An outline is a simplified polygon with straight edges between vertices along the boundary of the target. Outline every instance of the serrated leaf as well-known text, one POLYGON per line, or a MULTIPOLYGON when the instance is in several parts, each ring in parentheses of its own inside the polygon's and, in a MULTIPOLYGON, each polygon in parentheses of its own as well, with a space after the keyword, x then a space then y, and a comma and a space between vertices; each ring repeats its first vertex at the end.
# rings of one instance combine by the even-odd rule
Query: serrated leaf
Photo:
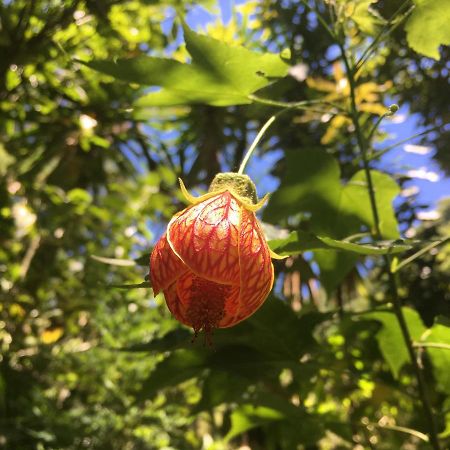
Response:
POLYGON ((450 45, 450 30, 449 26, 450 20, 450 3, 446 0, 414 0, 415 7, 405 26, 407 41, 410 47, 417 52, 428 57, 438 60, 440 59, 439 48, 440 45, 450 45))
POLYGON ((274 78, 285 77, 289 67, 279 55, 255 53, 243 47, 233 46, 207 36, 203 36, 191 30, 184 23, 183 27, 187 49, 192 57, 192 62, 188 64, 169 59, 144 56, 113 61, 103 60, 96 60, 85 62, 87 66, 125 81, 136 83, 145 86, 158 86, 164 88, 158 92, 151 92, 143 96, 134 104, 139 109, 156 106, 169 106, 201 103, 220 106, 251 103, 248 95, 270 84, 274 78))
MULTIPOLYGON (((404 364, 409 363, 409 354, 398 321, 394 312, 378 311, 363 314, 362 318, 374 320, 381 322, 381 327, 376 336, 379 346, 384 358, 388 364, 394 377, 398 378, 399 373, 404 364)), ((426 329, 417 311, 405 306, 402 310, 411 336, 413 340, 419 340, 426 329)))
POLYGON ((379 0, 357 0, 359 1, 351 2, 354 9, 352 12, 351 18, 358 26, 363 32, 370 34, 374 34, 376 31, 378 26, 385 22, 382 17, 378 14, 370 6, 379 0))

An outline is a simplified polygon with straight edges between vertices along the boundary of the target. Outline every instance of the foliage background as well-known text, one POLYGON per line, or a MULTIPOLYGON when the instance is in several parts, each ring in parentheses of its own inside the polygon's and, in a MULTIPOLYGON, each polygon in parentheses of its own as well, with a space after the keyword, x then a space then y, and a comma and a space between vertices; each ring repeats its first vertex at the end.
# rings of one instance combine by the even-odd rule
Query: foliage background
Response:
POLYGON ((450 202, 444 199, 426 221, 411 170, 375 154, 396 142, 388 116, 376 130, 374 125, 394 101, 415 117, 418 132, 432 130, 407 142, 434 147, 433 159, 448 173, 448 46, 449 5, 444 0, 414 1, 247 2, 234 6, 226 26, 219 20, 215 2, 147 1, 17 0, 0 4, 0 297, 0 447, 10 449, 335 449, 430 449, 429 428, 416 376, 391 302, 402 303, 441 446, 445 449, 450 435, 450 345, 449 238, 450 202), (191 340, 191 333, 171 318, 162 298, 154 298, 144 280, 151 248, 173 213, 183 207, 176 177, 201 194, 217 171, 236 169, 257 131, 271 115, 294 102, 303 102, 280 116, 267 132, 249 168, 261 193, 275 190, 262 218, 272 247, 293 256, 276 264, 277 282, 262 310, 237 327, 215 333, 213 350, 191 340), (350 99, 350 83, 336 41, 320 26, 320 13, 353 63, 370 48, 356 82, 355 109, 371 162, 380 222, 378 236, 365 181, 350 99), (395 274, 395 293, 382 255, 391 252, 407 264, 395 274), (183 16, 193 28, 205 25, 207 39, 180 24, 183 16), (145 283, 144 288, 118 289, 110 285, 145 283), (236 43, 257 54, 245 53, 236 43))

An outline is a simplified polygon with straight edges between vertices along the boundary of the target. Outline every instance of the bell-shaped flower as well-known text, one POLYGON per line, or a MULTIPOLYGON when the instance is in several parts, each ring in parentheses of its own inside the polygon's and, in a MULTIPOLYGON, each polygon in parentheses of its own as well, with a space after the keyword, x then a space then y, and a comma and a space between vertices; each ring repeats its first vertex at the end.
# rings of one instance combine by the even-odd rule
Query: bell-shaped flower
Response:
POLYGON ((151 255, 150 266, 150 274, 153 290, 155 295, 163 291, 168 307, 177 320, 193 328, 196 334, 203 329, 208 335, 215 328, 231 327, 253 314, 262 304, 272 289, 274 274, 271 257, 278 257, 271 252, 255 213, 264 203, 266 198, 258 202, 254 185, 248 176, 231 173, 223 173, 217 175, 211 185, 209 193, 197 198, 189 194, 180 179, 180 184, 183 193, 191 205, 174 216, 168 225, 166 232, 157 243, 151 255))

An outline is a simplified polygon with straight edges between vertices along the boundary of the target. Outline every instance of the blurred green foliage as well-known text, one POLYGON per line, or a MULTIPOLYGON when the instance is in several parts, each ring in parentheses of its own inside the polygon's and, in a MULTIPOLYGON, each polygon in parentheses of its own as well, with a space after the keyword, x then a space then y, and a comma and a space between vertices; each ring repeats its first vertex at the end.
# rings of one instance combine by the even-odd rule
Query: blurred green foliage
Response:
MULTIPOLYGON (((392 304, 393 296, 383 255, 411 261, 395 274, 397 288, 443 449, 450 441, 450 381, 449 202, 441 202, 438 220, 419 223, 414 215, 419 205, 414 197, 397 197, 407 180, 397 174, 371 169, 379 218, 378 237, 365 172, 360 169, 357 136, 351 117, 352 93, 342 60, 334 54, 336 44, 317 19, 320 13, 356 65, 359 60, 355 102, 364 140, 380 143, 387 137, 374 126, 393 98, 421 114, 422 123, 440 128, 449 119, 442 88, 448 76, 448 49, 444 27, 438 25, 449 11, 446 2, 355 1, 315 2, 248 2, 236 7, 229 24, 208 23, 206 36, 173 19, 194 9, 192 2, 168 1, 17 0, 0 4, 0 449, 306 449, 427 449, 429 428, 418 393, 417 379, 392 304), (290 107, 271 127, 259 149, 263 157, 281 149, 283 156, 273 167, 261 166, 282 181, 262 216, 273 249, 293 256, 277 263, 275 292, 253 317, 233 328, 215 331, 213 349, 206 346, 171 317, 161 295, 154 299, 146 281, 150 248, 174 213, 183 207, 177 176, 201 193, 217 171, 237 168, 257 129, 282 105, 290 107), (417 251, 435 240, 443 243, 418 256, 417 251), (416 39, 432 26, 433 32, 419 46, 416 39), (417 20, 422 10, 428 20, 417 20)), ((440 150, 449 142, 444 132, 423 137, 440 150)), ((438 150, 437 160, 448 169, 448 157, 438 150)), ((198 4, 217 13, 216 3, 205 1, 198 4)))

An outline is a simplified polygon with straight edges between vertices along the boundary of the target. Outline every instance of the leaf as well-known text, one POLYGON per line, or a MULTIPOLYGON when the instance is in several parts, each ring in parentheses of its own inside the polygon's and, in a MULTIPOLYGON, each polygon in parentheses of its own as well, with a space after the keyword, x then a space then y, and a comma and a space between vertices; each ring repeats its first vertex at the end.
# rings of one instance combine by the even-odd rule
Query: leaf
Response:
POLYGON ((450 45, 450 34, 449 30, 450 16, 450 3, 446 0, 414 0, 415 7, 405 26, 407 40, 410 47, 417 52, 428 57, 438 60, 440 59, 439 48, 440 45, 450 45))
POLYGON ((326 237, 318 237, 321 241, 331 247, 356 253, 364 255, 376 255, 391 254, 400 253, 411 249, 411 245, 393 244, 381 242, 368 245, 369 244, 359 244, 346 241, 341 241, 326 237))
MULTIPOLYGON (((372 319, 382 323, 382 325, 376 336, 380 349, 393 374, 394 378, 398 378, 399 373, 404 364, 409 362, 409 354, 398 321, 394 312, 377 311, 364 314, 362 317, 365 319, 372 319)), ((414 310, 403 306, 402 310, 411 336, 413 340, 419 340, 426 329, 418 313, 414 310)))
MULTIPOLYGON (((341 185, 339 165, 333 157, 320 149, 313 150, 291 151, 286 152, 286 165, 287 169, 279 189, 272 195, 271 200, 264 213, 265 220, 269 222, 277 222, 281 219, 301 213, 311 213, 311 229, 317 235, 340 239, 350 234, 359 232, 362 225, 373 228, 374 222, 367 185, 364 172, 360 171, 353 176, 346 185, 341 185)), ((387 175, 376 171, 371 171, 382 236, 388 239, 397 239, 399 235, 392 202, 400 190, 394 180, 387 175)))
POLYGON ((413 248, 409 245, 397 243, 383 242, 370 244, 359 244, 342 240, 338 240, 323 236, 315 236, 314 234, 306 232, 302 230, 298 230, 290 233, 288 237, 284 239, 278 239, 269 241, 269 245, 271 249, 282 256, 286 256, 300 253, 307 250, 326 249, 338 249, 364 255, 373 255, 394 254, 403 252, 413 248))
POLYGON ((291 232, 287 238, 268 240, 269 247, 278 254, 282 256, 288 256, 298 254, 305 251, 322 248, 327 248, 329 247, 314 234, 301 230, 291 232))
POLYGON ((150 255, 152 250, 149 250, 148 253, 146 253, 134 259, 134 262, 139 266, 149 266, 150 258, 149 254, 150 255))
POLYGON ((64 329, 60 327, 55 327, 57 328, 48 329, 43 331, 40 336, 40 339, 43 344, 49 345, 54 343, 59 340, 64 333, 64 329))
POLYGON ((95 60, 83 63, 87 66, 125 81, 136 83, 145 86, 157 86, 163 88, 160 92, 150 92, 139 99, 135 104, 137 109, 157 106, 168 106, 194 104, 207 104, 217 106, 223 106, 252 103, 248 95, 272 83, 272 79, 286 76, 289 66, 277 55, 268 53, 264 54, 255 53, 243 47, 232 46, 207 36, 203 36, 191 30, 184 23, 183 27, 187 49, 192 57, 192 62, 188 64, 169 59, 144 56, 113 61, 105 60, 95 60))
POLYGON ((331 250, 316 250, 314 253, 314 257, 320 268, 320 281, 329 296, 331 295, 344 278, 348 275, 355 266, 358 260, 358 256, 354 253, 331 250))
POLYGON ((274 409, 262 406, 243 405, 232 412, 231 417, 231 429, 225 437, 225 441, 228 441, 241 434, 244 432, 262 425, 276 421, 280 421, 286 418, 281 412, 274 409))
MULTIPOLYGON (((436 388, 440 391, 450 396, 450 350, 428 347, 425 348, 429 356, 433 367, 433 371, 436 381, 436 388)), ((450 342, 450 328, 439 323, 435 323, 430 330, 429 334, 427 334, 424 342, 442 343, 449 344, 450 342)))
POLYGON ((271 426, 270 430, 270 434, 276 433, 276 441, 284 441, 280 448, 296 448, 297 444, 310 445, 315 443, 323 436, 324 430, 323 423, 324 415, 319 416, 307 413, 303 408, 295 406, 284 398, 266 390, 256 394, 252 400, 252 404, 244 404, 235 409, 231 415, 231 427, 225 438, 226 442, 251 429, 262 426, 271 426))
POLYGON ((193 414, 196 414, 202 411, 211 409, 224 403, 229 403, 239 401, 249 384, 249 380, 237 375, 230 376, 227 372, 215 370, 211 370, 204 382, 202 388, 202 396, 200 402, 195 406, 193 414))
POLYGON ((359 29, 366 33, 370 34, 374 34, 377 30, 377 26, 382 25, 385 21, 375 10, 371 8, 372 4, 377 2, 379 0, 359 0, 355 2, 351 2, 354 9, 351 15, 351 19, 357 24, 359 29))
MULTIPOLYGON (((357 172, 346 185, 341 185, 339 165, 333 157, 320 149, 299 151, 286 151, 286 172, 282 179, 281 185, 273 195, 269 204, 264 212, 264 220, 276 223, 291 216, 310 215, 309 226, 315 235, 307 235, 297 231, 297 235, 291 235, 284 243, 277 241, 274 245, 282 247, 281 254, 289 254, 288 251, 295 250, 315 249, 316 260, 320 267, 320 279, 329 294, 349 272, 358 260, 353 256, 330 251, 336 248, 362 254, 381 254, 390 252, 382 247, 378 249, 351 243, 342 243, 342 238, 351 234, 361 232, 362 227, 374 228, 374 221, 364 171, 357 172)), ((394 197, 399 193, 399 188, 393 179, 386 175, 376 171, 371 171, 382 236, 387 239, 397 239, 399 235, 394 210, 392 204, 394 197)), ((398 252, 403 251, 407 248, 398 247, 398 252)))
MULTIPOLYGON (((354 175, 343 189, 341 195, 338 220, 342 218, 340 222, 337 226, 341 225, 341 229, 345 229, 351 222, 350 218, 360 223, 365 224, 372 229, 374 228, 374 219, 369 196, 367 183, 364 172, 361 170, 354 175)), ((398 226, 392 203, 395 197, 399 194, 400 190, 396 182, 388 175, 377 171, 371 170, 371 175, 375 196, 379 219, 379 224, 382 237, 388 239, 396 239, 399 237, 398 226)), ((353 230, 358 231, 354 227, 353 230)))
POLYGON ((192 349, 186 350, 183 349, 175 351, 164 360, 158 364, 149 377, 144 383, 139 396, 146 398, 151 398, 162 388, 174 386, 182 382, 200 375, 207 366, 207 354, 203 351, 192 349))
POLYGON ((336 217, 341 187, 340 180, 340 170, 337 161, 330 155, 320 149, 308 149, 300 151, 286 151, 286 170, 280 186, 272 195, 269 203, 264 212, 263 217, 267 222, 276 223, 283 218, 303 212, 311 212, 314 231, 319 232, 325 228, 325 219, 328 224, 331 217, 336 217))

